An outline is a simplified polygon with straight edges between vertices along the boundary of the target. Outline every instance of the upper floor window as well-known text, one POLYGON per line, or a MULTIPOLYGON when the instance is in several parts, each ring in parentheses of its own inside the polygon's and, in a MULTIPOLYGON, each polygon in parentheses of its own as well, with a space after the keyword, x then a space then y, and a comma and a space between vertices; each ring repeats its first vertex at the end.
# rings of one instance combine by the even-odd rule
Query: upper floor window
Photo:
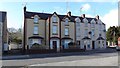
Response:
POLYGON ((102 30, 102 24, 101 22, 98 24, 99 28, 100 33, 102 30))
POLYGON ((95 30, 93 28, 92 30, 92 36, 96 35, 95 34, 95 30))
POLYGON ((57 25, 53 25, 52 28, 52 33, 55 34, 59 34, 57 32, 58 28, 57 25))
POLYGON ((85 36, 88 36, 88 29, 85 29, 85 36))
POLYGON ((77 22, 80 22, 80 19, 78 17, 74 20, 77 22))
POLYGON ((69 35, 69 28, 65 28, 65 35, 69 35))
POLYGON ((34 22, 35 24, 38 23, 38 17, 34 17, 34 22))
POLYGON ((69 25, 69 19, 67 17, 65 20, 65 25, 69 25))
POLYGON ((87 21, 86 23, 85 21, 85 27, 89 26, 88 25, 87 21))
POLYGON ((0 36, 2 36, 2 23, 0 23, 0 36))
POLYGON ((53 16, 53 22, 56 23, 57 21, 57 17, 55 16, 53 16))
POLYGON ((39 29, 37 25, 35 25, 34 28, 34 34, 38 34, 38 29, 39 29))
POLYGON ((86 19, 87 18, 83 19, 83 21, 86 28, 88 25, 88 20, 86 19))
POLYGON ((93 21, 91 24, 92 27, 95 27, 95 23, 93 21))

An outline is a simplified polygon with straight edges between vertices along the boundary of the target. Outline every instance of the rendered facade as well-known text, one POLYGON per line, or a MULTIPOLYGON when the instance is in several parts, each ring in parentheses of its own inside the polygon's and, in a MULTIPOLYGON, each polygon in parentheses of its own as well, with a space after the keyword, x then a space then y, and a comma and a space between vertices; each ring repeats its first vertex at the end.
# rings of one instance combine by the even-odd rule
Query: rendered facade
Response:
POLYGON ((73 13, 69 12, 65 15, 60 15, 55 12, 52 14, 46 13, 42 13, 26 11, 26 7, 24 7, 24 34, 23 43, 24 49, 31 49, 32 45, 37 43, 37 44, 46 46, 46 48, 51 49, 56 49, 58 52, 63 49, 68 49, 69 47, 69 45, 68 44, 72 42, 76 44, 74 46, 78 47, 78 48, 87 50, 98 49, 106 48, 106 28, 104 23, 100 20, 98 15, 94 18, 85 17, 85 15, 84 13, 81 17, 80 15, 76 16, 75 16, 71 14, 73 13))
POLYGON ((3 51, 8 51, 8 37, 7 24, 7 12, 1 11, 0 12, 0 47, 2 50, 3 51))

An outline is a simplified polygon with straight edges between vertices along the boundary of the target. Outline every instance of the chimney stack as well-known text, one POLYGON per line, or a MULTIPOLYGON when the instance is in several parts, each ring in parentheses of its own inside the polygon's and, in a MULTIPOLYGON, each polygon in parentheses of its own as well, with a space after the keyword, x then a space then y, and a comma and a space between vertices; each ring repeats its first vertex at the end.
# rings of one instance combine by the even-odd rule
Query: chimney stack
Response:
POLYGON ((71 17, 71 13, 70 11, 66 14, 70 17, 71 17))
POLYGON ((24 8, 24 12, 26 12, 26 5, 24 8))
POLYGON ((99 20, 99 15, 98 16, 97 14, 96 19, 99 20))
POLYGON ((85 18, 85 14, 82 14, 82 18, 85 18))

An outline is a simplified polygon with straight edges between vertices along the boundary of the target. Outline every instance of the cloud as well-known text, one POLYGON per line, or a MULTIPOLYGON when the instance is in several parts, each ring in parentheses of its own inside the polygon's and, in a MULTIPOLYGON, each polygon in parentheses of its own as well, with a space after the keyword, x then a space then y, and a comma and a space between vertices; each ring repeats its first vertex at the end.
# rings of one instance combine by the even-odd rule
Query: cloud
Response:
POLYGON ((111 26, 117 26, 118 24, 118 9, 114 9, 110 11, 101 18, 101 19, 106 25, 106 29, 107 29, 111 26))
POLYGON ((81 10, 83 11, 87 11, 92 7, 88 4, 84 4, 83 6, 82 4, 81 10))

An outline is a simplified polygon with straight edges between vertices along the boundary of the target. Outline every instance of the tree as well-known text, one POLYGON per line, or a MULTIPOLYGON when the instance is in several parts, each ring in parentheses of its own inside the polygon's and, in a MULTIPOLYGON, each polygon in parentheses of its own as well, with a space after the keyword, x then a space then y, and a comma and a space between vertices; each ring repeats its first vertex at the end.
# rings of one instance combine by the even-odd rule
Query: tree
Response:
POLYGON ((119 36, 120 38, 120 27, 118 27, 112 26, 114 27, 110 27, 106 33, 107 41, 111 42, 109 43, 114 42, 112 43, 117 44, 117 40, 119 36))
POLYGON ((17 29, 13 28, 8 28, 9 36, 9 41, 12 42, 13 42, 17 44, 21 44, 22 42, 22 29, 21 28, 17 29))

